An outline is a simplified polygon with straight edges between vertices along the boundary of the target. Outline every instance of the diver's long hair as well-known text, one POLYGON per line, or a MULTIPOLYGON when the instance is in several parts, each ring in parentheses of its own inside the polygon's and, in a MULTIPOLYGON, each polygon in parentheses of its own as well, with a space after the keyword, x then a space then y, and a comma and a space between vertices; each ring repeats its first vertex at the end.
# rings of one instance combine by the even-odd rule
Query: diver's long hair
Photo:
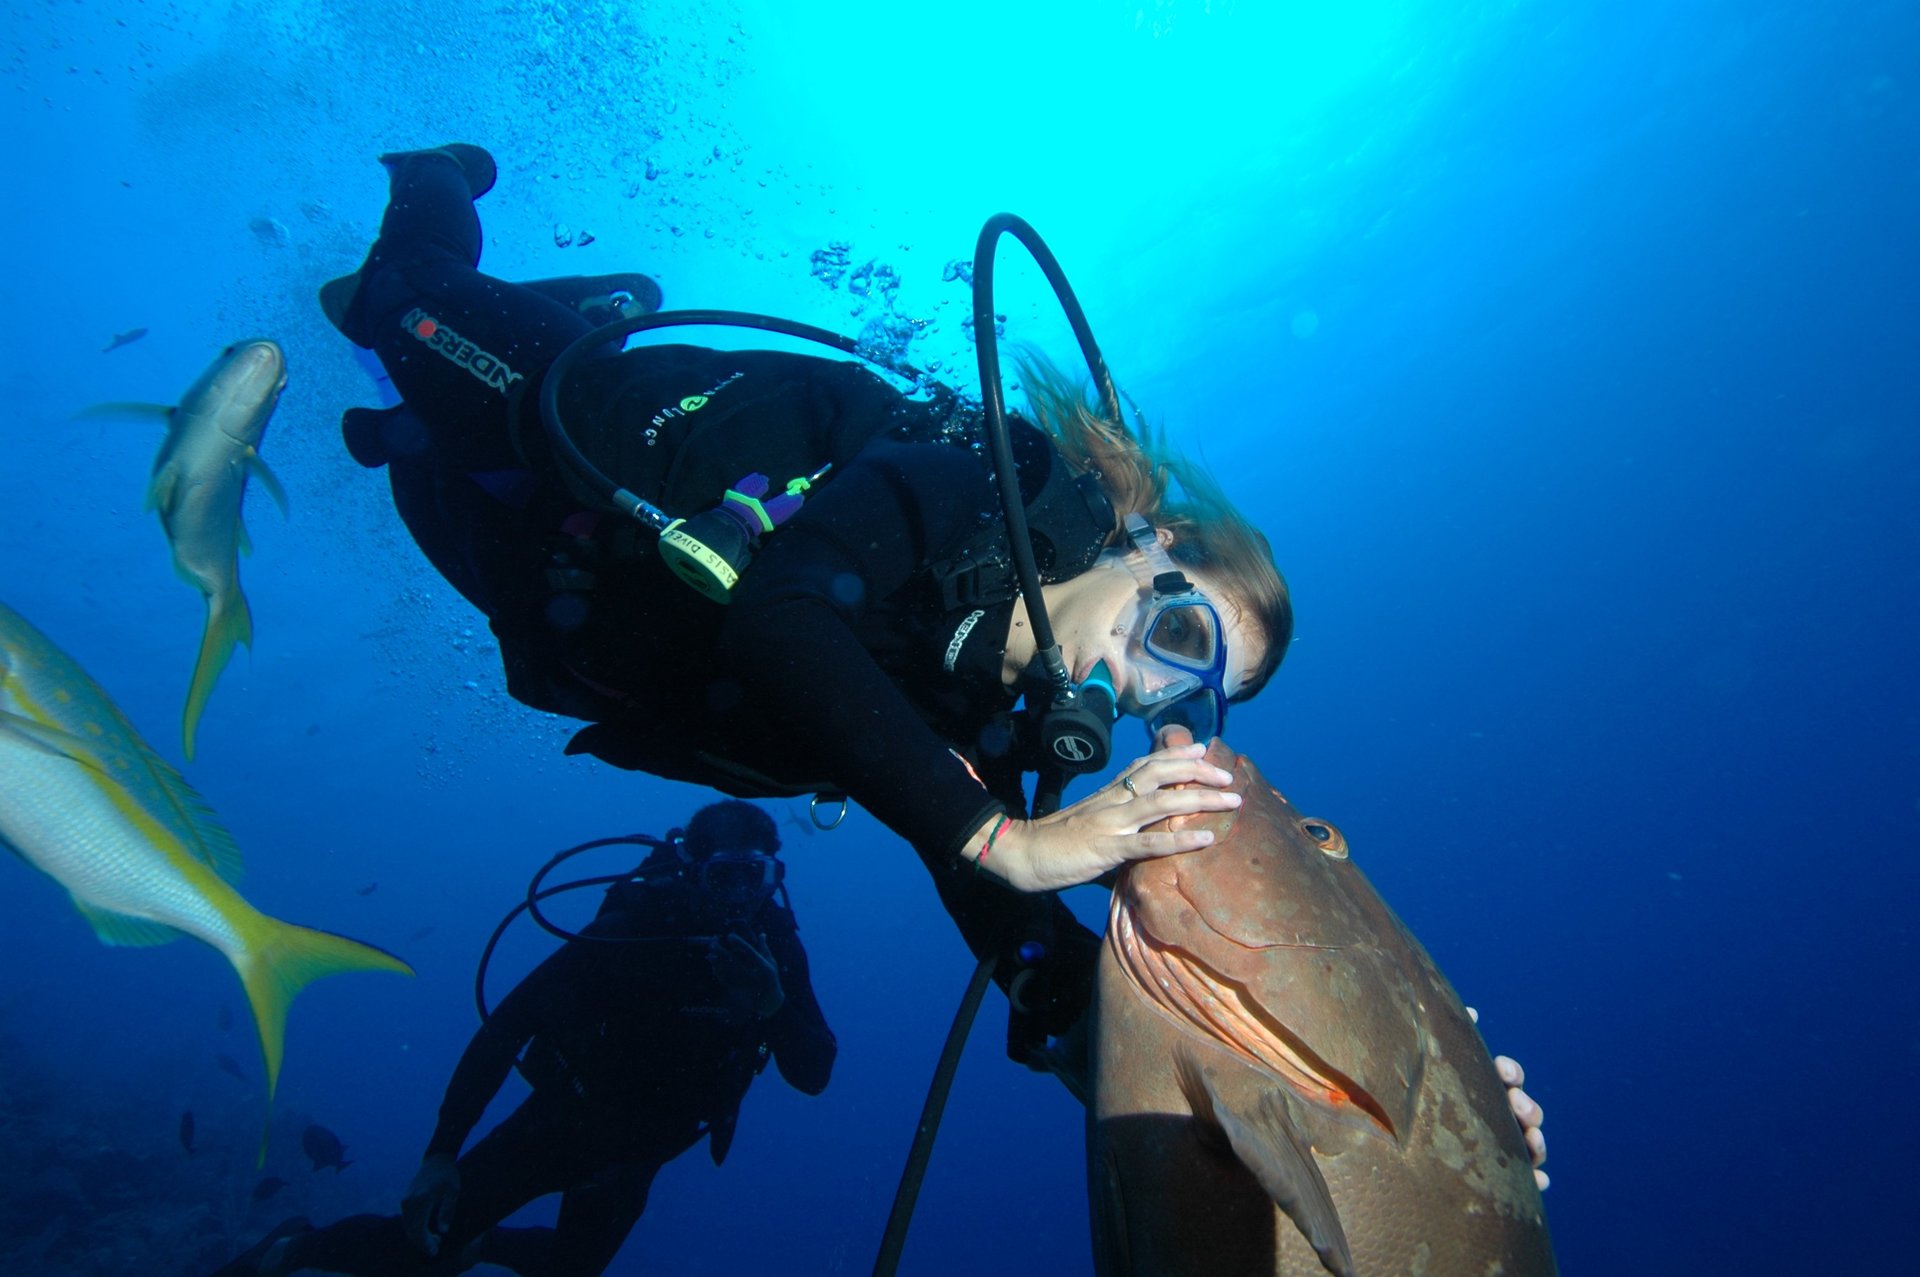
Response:
POLYGON ((1292 638, 1293 616, 1288 588, 1275 563, 1269 540, 1232 505, 1219 483, 1202 465, 1180 454, 1167 442, 1164 431, 1143 421, 1138 435, 1123 422, 1105 416, 1085 381, 1068 376, 1036 349, 1018 345, 1012 354, 1034 418, 1076 473, 1095 472, 1117 515, 1107 545, 1126 547, 1124 519, 1135 512, 1173 535, 1169 555, 1178 563, 1209 573, 1244 611, 1242 619, 1258 629, 1267 643, 1264 658, 1232 700, 1245 700, 1260 691, 1284 657, 1292 638))

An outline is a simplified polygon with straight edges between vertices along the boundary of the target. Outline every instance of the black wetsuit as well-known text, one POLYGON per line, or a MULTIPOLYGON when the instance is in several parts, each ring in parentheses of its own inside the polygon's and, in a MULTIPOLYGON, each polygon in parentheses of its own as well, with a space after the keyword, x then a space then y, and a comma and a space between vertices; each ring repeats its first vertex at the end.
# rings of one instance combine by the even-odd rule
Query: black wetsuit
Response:
POLYGON ((815 1095, 827 1085, 837 1048, 811 987, 808 965, 790 910, 769 901, 750 922, 777 961, 785 1000, 778 1013, 765 1020, 729 1017, 723 992, 707 960, 706 938, 728 929, 689 882, 671 881, 615 889, 588 934, 651 938, 645 943, 570 940, 514 988, 470 1041, 449 1083, 427 1154, 456 1155, 517 1059, 535 1090, 519 1107, 459 1159, 460 1187, 452 1223, 434 1260, 406 1241, 399 1217, 358 1215, 296 1238, 287 1256, 296 1267, 357 1274, 452 1274, 479 1262, 502 1264, 528 1276, 591 1277, 608 1266, 645 1208, 649 1188, 658 1169, 705 1137, 716 1165, 727 1155, 742 1098, 770 1057, 794 1088, 815 1095), (557 1228, 498 1228, 498 1222, 540 1195, 563 1194, 557 1228))
MULTIPOLYGON (((589 720, 568 750, 748 797, 827 790, 847 793, 916 847, 974 953, 1003 956, 996 977, 1005 988, 1023 941, 1042 938, 1048 947, 1030 988, 1042 1028, 1063 1030, 1088 1004, 1096 941, 1054 897, 1016 894, 957 859, 967 837, 1001 810, 1025 811, 1020 758, 1009 752, 1008 715, 1019 695, 1000 679, 1012 609, 1006 593, 981 599, 952 591, 951 557, 998 529, 999 505, 977 420, 948 397, 910 399, 854 363, 769 352, 730 353, 677 344, 591 359, 561 395, 566 420, 582 451, 619 483, 682 516, 712 506, 728 486, 756 468, 779 484, 824 460, 836 466, 795 517, 765 539, 726 607, 700 597, 662 562, 652 533, 589 510, 548 456, 535 409, 543 369, 589 326, 571 306, 479 272, 480 225, 458 165, 429 152, 393 164, 393 195, 351 313, 419 424, 388 450, 396 505, 429 559, 484 613, 499 639, 510 692, 529 706, 589 720)), ((1032 494, 1061 461, 1037 430, 1018 428, 1022 488, 1032 494)), ((1040 566, 1049 581, 1085 570, 1099 543, 1083 537, 1040 566)))

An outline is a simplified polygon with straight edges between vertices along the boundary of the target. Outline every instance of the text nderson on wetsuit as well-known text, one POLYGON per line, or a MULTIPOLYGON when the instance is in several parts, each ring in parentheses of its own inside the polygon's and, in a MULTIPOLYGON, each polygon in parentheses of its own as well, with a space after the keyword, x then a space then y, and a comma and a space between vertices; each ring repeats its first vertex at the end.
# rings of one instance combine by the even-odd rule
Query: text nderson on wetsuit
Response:
MULTIPOLYGON (((684 498, 683 465, 716 475, 776 449, 767 436, 802 436, 825 448, 861 443, 809 496, 798 514, 766 538, 724 609, 701 599, 662 568, 627 584, 621 670, 610 670, 603 656, 592 676, 631 695, 633 710, 581 735, 576 747, 618 764, 729 787, 694 761, 704 752, 788 781, 824 781, 846 792, 931 859, 949 856, 1003 804, 991 797, 928 719, 925 703, 957 695, 984 717, 1011 703, 1002 687, 963 684, 923 579, 928 566, 972 539, 999 511, 989 467, 974 449, 952 443, 904 441, 938 434, 937 406, 910 401, 855 365, 797 356, 670 349, 634 370, 619 384, 624 464, 631 466, 662 406, 704 397, 696 412, 666 420, 669 427, 701 418, 664 486, 684 498), (902 642, 902 633, 929 635, 926 642, 902 642), (668 631, 679 637, 670 647, 656 640, 668 631)), ((999 608, 994 627, 976 624, 959 645, 1003 647, 1007 614, 999 608)))

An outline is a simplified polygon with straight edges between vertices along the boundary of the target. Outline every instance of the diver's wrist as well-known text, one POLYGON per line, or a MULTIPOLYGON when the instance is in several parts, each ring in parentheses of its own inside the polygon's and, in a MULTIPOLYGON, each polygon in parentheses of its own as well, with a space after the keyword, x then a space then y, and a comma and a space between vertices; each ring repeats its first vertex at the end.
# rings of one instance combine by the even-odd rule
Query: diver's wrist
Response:
POLYGON ((992 857, 1013 821, 1002 811, 991 816, 968 837, 961 849, 960 858, 971 865, 975 872, 982 873, 998 870, 992 863, 992 857))
POLYGON ((1022 874, 1031 827, 1031 822, 1013 819, 1003 813, 995 816, 980 827, 964 846, 963 859, 970 861, 974 872, 993 877, 1018 890, 1028 890, 1022 874))

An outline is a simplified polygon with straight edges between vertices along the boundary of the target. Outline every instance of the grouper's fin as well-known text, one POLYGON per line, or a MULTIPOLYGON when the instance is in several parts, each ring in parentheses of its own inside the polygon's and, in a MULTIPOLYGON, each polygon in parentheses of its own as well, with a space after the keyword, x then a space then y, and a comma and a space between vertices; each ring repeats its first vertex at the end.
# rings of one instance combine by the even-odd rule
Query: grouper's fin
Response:
MULTIPOLYGON (((414 970, 398 957, 372 946, 334 934, 290 924, 249 910, 248 916, 235 922, 244 943, 231 957, 251 1007, 265 1058, 269 1111, 284 1055, 286 1017, 292 1000, 306 985, 324 976, 353 971, 388 971, 412 976, 414 970)), ((258 1164, 264 1164, 267 1131, 263 1131, 258 1164)))
POLYGON ((236 643, 252 646, 253 630, 250 607, 243 592, 236 587, 230 594, 208 595, 206 628, 190 684, 183 714, 183 749, 188 762, 194 760, 197 726, 214 686, 227 664, 236 643))
POLYGON ((1215 1092, 1195 1061, 1183 1050, 1174 1061, 1179 1084, 1197 1119, 1218 1129, 1225 1136, 1235 1155, 1278 1206, 1295 1224, 1333 1277, 1354 1277, 1356 1271, 1347 1239, 1329 1189, 1309 1147, 1294 1127, 1279 1097, 1270 1091, 1261 1096, 1257 1112, 1250 1119, 1218 1105, 1215 1092))
POLYGON ((181 937, 183 933, 172 927, 150 920, 105 910, 88 904, 75 896, 73 904, 93 929, 96 936, 103 944, 121 947, 149 947, 168 943, 181 937))
POLYGON ((250 476, 260 482, 278 507, 284 518, 290 517, 290 507, 287 494, 281 482, 255 450, 249 449, 245 455, 244 463, 250 476))

